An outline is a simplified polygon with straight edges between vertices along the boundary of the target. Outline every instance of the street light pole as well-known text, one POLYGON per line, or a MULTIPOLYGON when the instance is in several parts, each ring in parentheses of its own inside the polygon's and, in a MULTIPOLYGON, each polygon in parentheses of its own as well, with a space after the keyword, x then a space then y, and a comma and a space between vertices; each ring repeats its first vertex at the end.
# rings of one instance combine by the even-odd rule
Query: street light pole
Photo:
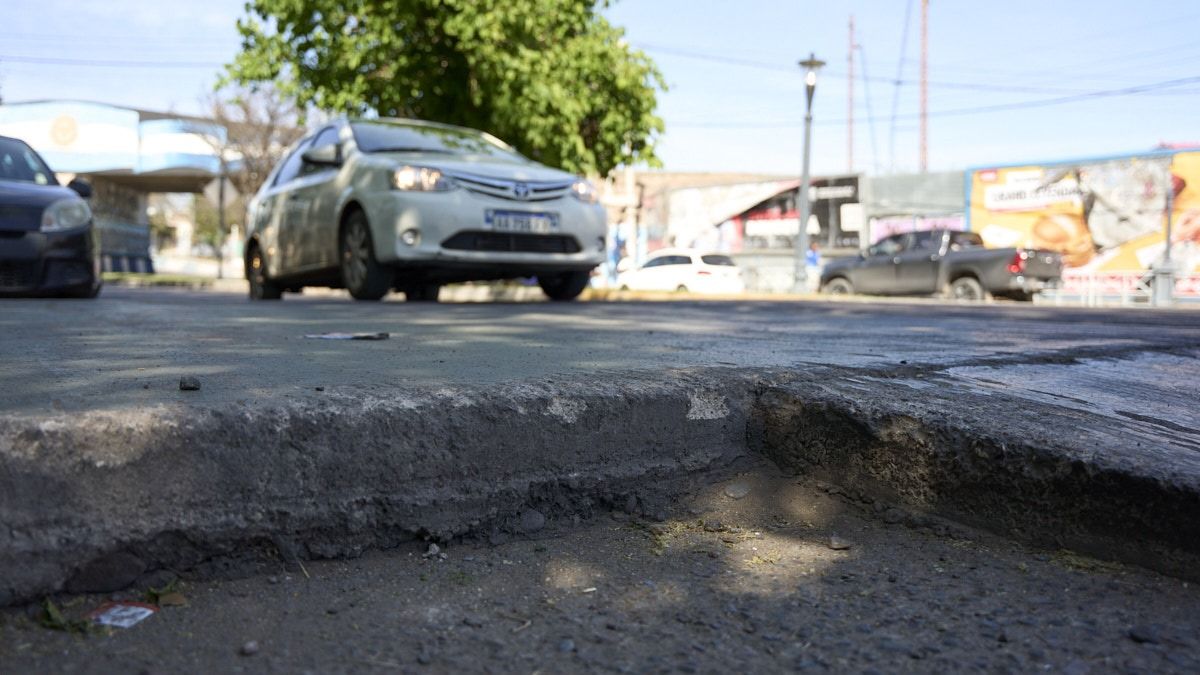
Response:
POLYGON ((794 293, 807 293, 807 273, 806 256, 809 245, 807 226, 810 215, 810 203, 809 194, 811 185, 810 168, 810 157, 812 114, 812 104, 817 78, 817 72, 825 63, 810 53, 809 58, 798 63, 806 70, 805 82, 806 86, 806 108, 804 134, 802 175, 799 193, 799 224, 795 247, 794 274, 794 293))

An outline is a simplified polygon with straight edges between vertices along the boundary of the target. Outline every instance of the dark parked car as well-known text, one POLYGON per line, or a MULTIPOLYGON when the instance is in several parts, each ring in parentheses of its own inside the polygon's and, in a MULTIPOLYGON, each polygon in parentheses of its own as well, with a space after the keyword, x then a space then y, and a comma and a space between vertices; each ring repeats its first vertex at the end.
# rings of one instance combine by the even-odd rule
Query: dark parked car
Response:
POLYGON ((977 233, 943 230, 934 230, 894 235, 881 240, 856 257, 831 261, 822 271, 821 291, 831 294, 930 295, 937 294, 963 301, 982 301, 993 295, 1029 301, 1037 291, 1058 286, 1061 282, 1062 260, 1060 254, 1047 251, 1015 248, 987 249, 977 233))
POLYGON ((64 295, 78 297, 96 297, 101 287, 99 248, 91 211, 85 199, 91 196, 90 186, 79 180, 72 181, 68 187, 61 186, 52 171, 33 149, 18 139, 0 136, 0 295, 64 295))

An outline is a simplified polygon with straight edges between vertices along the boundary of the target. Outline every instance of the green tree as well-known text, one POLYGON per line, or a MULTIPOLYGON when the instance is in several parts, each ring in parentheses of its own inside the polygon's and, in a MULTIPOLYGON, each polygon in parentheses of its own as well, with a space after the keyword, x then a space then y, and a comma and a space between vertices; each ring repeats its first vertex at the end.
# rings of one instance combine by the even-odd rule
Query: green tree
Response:
POLYGON ((651 58, 625 44, 622 29, 612 26, 600 13, 608 0, 248 0, 248 16, 238 22, 243 48, 228 68, 227 79, 244 85, 274 81, 282 94, 325 111, 419 118, 482 129, 508 141, 530 158, 574 172, 606 174, 616 166, 641 161, 658 166, 653 145, 664 124, 655 114, 658 91, 666 86, 651 58))

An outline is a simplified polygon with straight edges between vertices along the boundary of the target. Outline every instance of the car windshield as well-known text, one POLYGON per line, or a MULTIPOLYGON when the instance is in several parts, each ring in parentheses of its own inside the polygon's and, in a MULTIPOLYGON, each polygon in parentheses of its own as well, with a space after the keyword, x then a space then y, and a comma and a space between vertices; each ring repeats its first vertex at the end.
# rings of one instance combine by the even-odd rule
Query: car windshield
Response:
POLYGON ((33 150, 23 143, 12 139, 0 138, 0 180, 34 183, 40 185, 56 185, 57 181, 53 173, 33 150))
POLYGON ((351 123, 356 144, 361 151, 369 153, 386 152, 426 152, 461 155, 484 155, 505 159, 524 160, 517 152, 499 140, 483 132, 461 128, 419 125, 392 122, 351 123))

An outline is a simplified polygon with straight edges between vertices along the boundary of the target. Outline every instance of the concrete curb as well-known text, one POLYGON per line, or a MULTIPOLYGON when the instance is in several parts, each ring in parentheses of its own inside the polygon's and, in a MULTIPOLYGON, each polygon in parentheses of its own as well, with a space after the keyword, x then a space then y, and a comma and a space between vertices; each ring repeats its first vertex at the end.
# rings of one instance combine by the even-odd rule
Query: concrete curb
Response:
POLYGON ((672 498, 757 453, 810 478, 832 481, 855 497, 896 508, 914 525, 929 516, 949 517, 1041 546, 1068 547, 1187 578, 1200 577, 1200 459, 1169 452, 1181 440, 1132 432, 1117 421, 976 390, 938 370, 881 373, 833 368, 795 371, 711 368, 648 373, 614 373, 485 387, 373 390, 339 387, 266 407, 168 408, 47 418, 0 417, 0 554, 0 606, 63 590, 99 590, 91 580, 118 568, 126 579, 161 567, 219 576, 230 559, 245 564, 347 556, 417 538, 493 537, 530 533, 530 523, 586 517, 610 508, 661 518, 672 498))
POLYGON ((341 388, 273 407, 98 413, 48 419, 0 418, 0 562, 0 606, 62 589, 101 590, 88 580, 99 570, 133 567, 123 577, 158 568, 190 569, 224 555, 243 558, 324 558, 355 555, 368 548, 386 548, 414 538, 447 539, 472 533, 500 536, 529 529, 520 516, 533 508, 554 519, 588 516, 597 509, 617 508, 654 516, 695 475, 724 467, 743 454, 749 386, 726 374, 679 373, 667 379, 630 376, 586 383, 545 381, 487 388, 396 392, 392 396, 341 388))

